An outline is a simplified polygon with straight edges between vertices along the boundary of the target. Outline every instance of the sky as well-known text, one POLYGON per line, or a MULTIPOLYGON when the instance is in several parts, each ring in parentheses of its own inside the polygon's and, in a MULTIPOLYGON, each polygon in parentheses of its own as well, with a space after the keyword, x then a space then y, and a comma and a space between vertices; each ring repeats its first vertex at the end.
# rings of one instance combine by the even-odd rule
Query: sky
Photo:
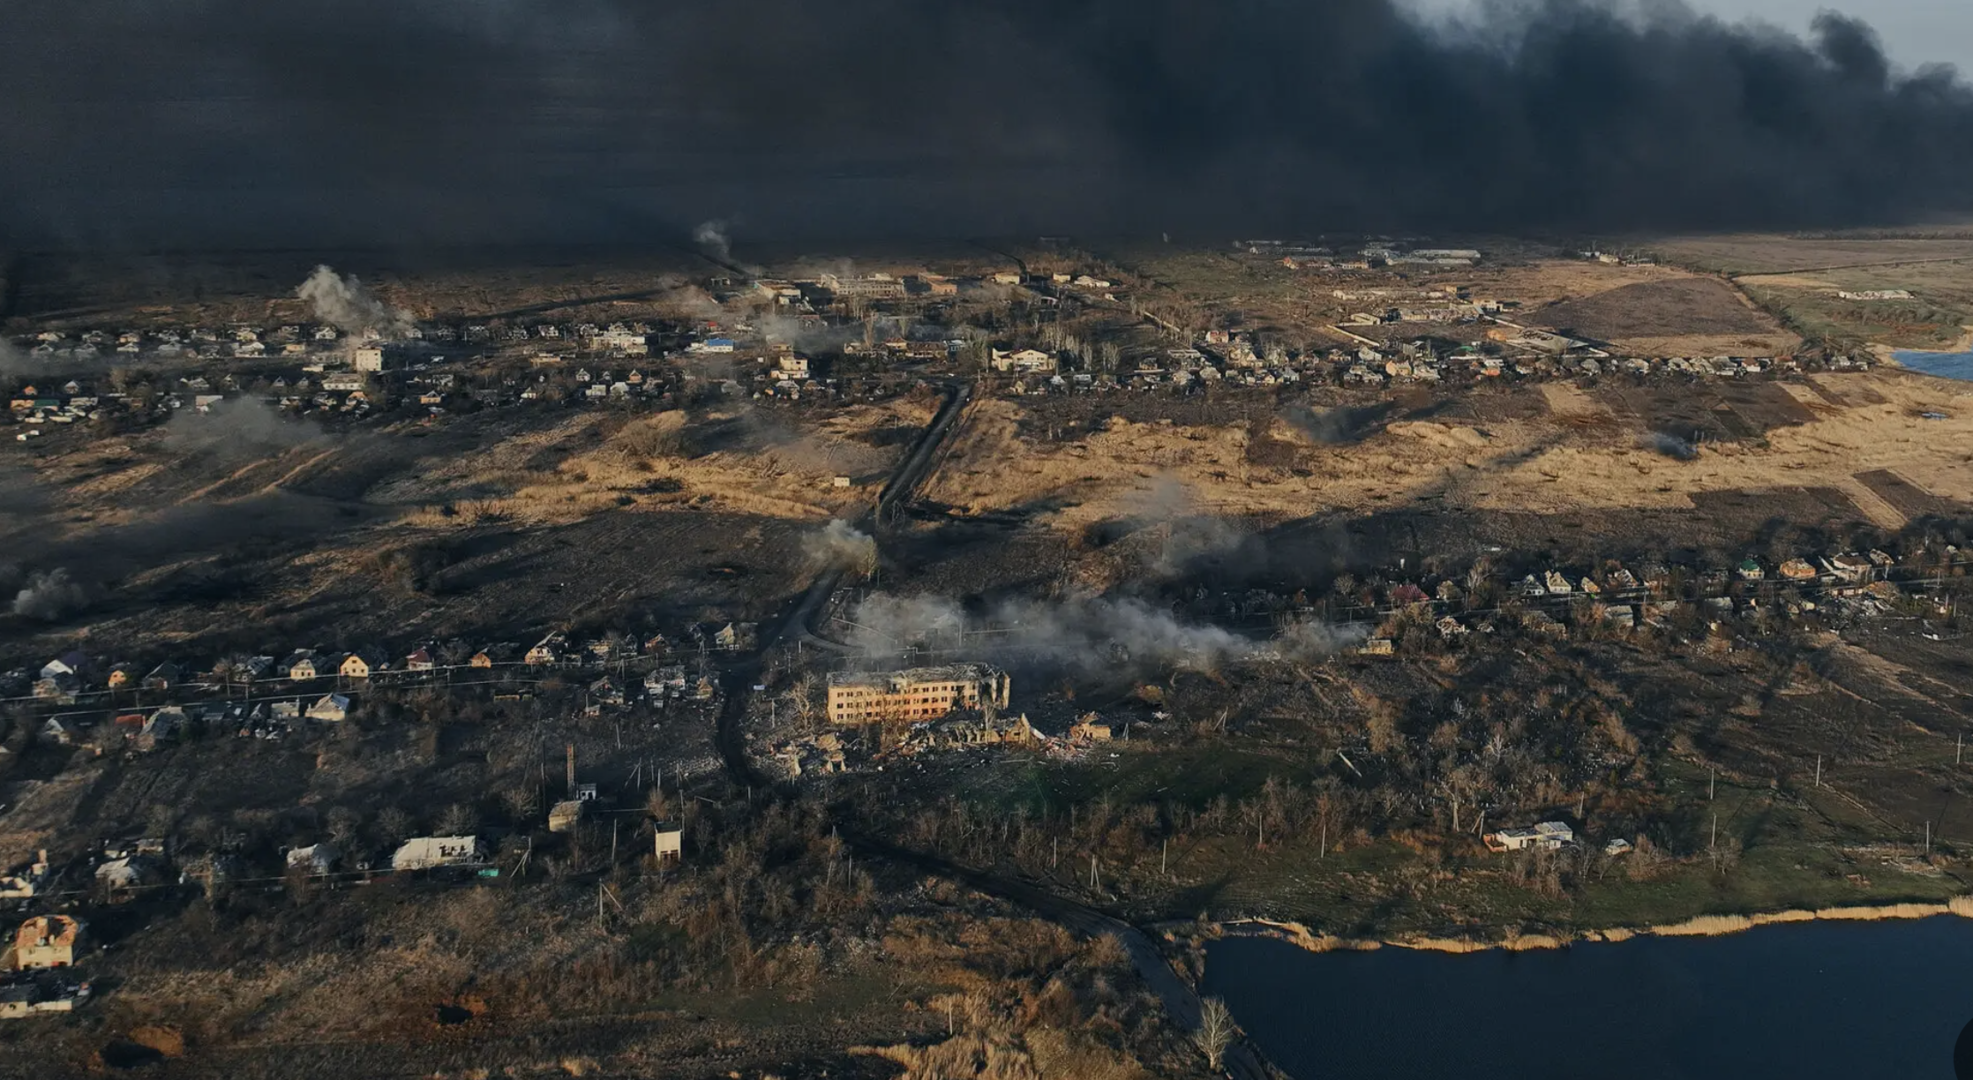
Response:
MULTIPOLYGON (((1808 32, 1812 19, 1822 10, 1834 10, 1864 19, 1876 30, 1891 61, 1910 70, 1929 63, 1950 63, 1973 75, 1973 2, 1964 0, 1731 0, 1687 0, 1695 11, 1734 21, 1757 19, 1798 35, 1808 32)), ((1472 10, 1476 0, 1407 0, 1415 9, 1431 12, 1472 10)))

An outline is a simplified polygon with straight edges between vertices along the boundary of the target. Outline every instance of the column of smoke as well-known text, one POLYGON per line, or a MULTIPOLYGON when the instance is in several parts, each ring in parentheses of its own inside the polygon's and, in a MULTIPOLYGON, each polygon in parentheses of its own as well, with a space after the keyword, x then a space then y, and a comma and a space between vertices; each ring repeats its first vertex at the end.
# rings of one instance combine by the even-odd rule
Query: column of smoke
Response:
POLYGON ((82 586, 71 579, 66 569, 57 568, 52 570, 33 574, 16 594, 12 604, 13 614, 50 622, 57 621, 83 608, 87 602, 87 595, 82 586))
POLYGON ((9 376, 25 372, 25 357, 10 339, 0 335, 0 376, 9 376))
POLYGON ((982 614, 971 615, 955 602, 943 597, 878 594, 866 598, 856 611, 848 644, 866 661, 894 661, 912 647, 921 647, 942 658, 990 661, 1097 672, 1114 671, 1121 661, 1144 666, 1211 671, 1233 662, 1269 659, 1315 659, 1335 651, 1357 636, 1355 631, 1312 622, 1297 624, 1272 640, 1255 641, 1215 626, 1182 623, 1170 612, 1133 598, 1094 598, 1057 602, 1017 599, 1002 602, 982 614))
POLYGON ((693 233, 693 239, 709 257, 722 264, 737 268, 746 273, 757 276, 763 271, 758 267, 734 263, 732 257, 732 247, 727 221, 715 219, 704 222, 696 227, 693 233))
POLYGON ((312 274, 296 289, 296 296, 309 303, 316 319, 349 333, 373 331, 386 338, 402 338, 416 322, 410 312, 389 306, 368 292, 355 276, 340 276, 328 265, 318 265, 312 274))
POLYGON ((842 520, 836 518, 821 530, 808 536, 804 542, 804 553, 812 568, 818 571, 837 570, 868 576, 876 570, 878 563, 878 549, 874 538, 842 520))

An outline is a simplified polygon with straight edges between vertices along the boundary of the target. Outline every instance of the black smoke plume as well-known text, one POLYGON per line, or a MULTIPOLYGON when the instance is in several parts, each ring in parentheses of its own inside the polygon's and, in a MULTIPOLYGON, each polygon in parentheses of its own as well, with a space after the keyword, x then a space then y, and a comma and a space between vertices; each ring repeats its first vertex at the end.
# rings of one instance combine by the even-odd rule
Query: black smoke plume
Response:
POLYGON ((13 0, 0 56, 0 240, 78 245, 298 243, 385 246, 667 239, 685 245, 697 223, 735 214, 760 238, 1007 234, 1049 231, 1293 230, 1728 227, 1886 222, 1973 205, 1973 92, 1947 68, 1895 71, 1866 24, 1824 13, 1808 39, 1697 15, 1673 1, 1490 0, 1468 24, 1425 23, 1390 0, 796 0, 635 2, 631 0, 346 0, 300 5, 241 0, 145 5, 101 0, 13 0))

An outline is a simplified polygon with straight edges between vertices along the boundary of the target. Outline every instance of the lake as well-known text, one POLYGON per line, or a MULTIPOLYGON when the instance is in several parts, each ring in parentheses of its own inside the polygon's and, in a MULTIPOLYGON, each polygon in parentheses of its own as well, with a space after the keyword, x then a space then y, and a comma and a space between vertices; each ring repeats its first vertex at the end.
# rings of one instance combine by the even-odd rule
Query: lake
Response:
POLYGON ((1962 380, 1973 380, 1973 352, 1950 353, 1915 351, 1895 351, 1892 356, 1900 365, 1915 372, 1962 380))
POLYGON ((1257 1045, 1296 1080, 1434 1080, 1457 1077, 1550 1080, 1953 1079, 1952 1046, 1973 1013, 1973 919, 1947 916, 1914 921, 1785 923, 1712 938, 1644 938, 1540 952, 1448 954, 1394 948, 1316 954, 1270 939, 1230 938, 1210 944, 1203 992, 1222 997, 1257 1045))

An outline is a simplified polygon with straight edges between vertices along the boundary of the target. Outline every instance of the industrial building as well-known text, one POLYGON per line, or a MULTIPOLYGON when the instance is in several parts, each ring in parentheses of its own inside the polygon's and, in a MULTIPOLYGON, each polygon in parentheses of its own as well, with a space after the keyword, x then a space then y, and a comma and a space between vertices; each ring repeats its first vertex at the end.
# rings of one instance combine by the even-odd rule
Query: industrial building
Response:
POLYGON ((829 720, 836 724, 911 722, 941 718, 958 709, 1007 708, 1011 682, 1006 673, 978 665, 957 665, 870 673, 838 672, 829 677, 827 704, 829 720))

